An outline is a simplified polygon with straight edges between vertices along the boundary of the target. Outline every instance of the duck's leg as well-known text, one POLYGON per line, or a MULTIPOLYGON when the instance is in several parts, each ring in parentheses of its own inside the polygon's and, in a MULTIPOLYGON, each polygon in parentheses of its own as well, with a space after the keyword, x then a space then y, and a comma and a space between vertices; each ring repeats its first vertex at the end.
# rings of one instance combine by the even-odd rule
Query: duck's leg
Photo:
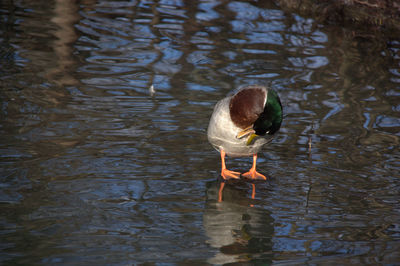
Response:
POLYGON ((226 170, 225 159, 226 152, 222 149, 220 150, 221 158, 222 167, 221 171, 221 175, 225 180, 233 178, 235 179, 239 179, 240 178, 240 174, 239 172, 231 171, 227 169, 226 170))
POLYGON ((256 166, 257 154, 254 154, 253 157, 253 164, 250 170, 242 175, 243 176, 250 179, 257 179, 266 180, 266 178, 265 176, 261 174, 256 171, 256 166))
POLYGON ((220 187, 218 193, 218 202, 222 202, 222 194, 225 184, 225 182, 221 182, 220 185, 220 187))

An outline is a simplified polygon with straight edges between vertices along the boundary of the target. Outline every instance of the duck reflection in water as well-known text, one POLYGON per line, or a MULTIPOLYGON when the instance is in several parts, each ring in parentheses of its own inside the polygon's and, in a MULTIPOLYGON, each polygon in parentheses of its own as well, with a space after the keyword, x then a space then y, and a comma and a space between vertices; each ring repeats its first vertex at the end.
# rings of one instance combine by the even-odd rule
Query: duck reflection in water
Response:
MULTIPOLYGON (((224 189, 226 183, 227 182, 224 181, 220 182, 220 186, 218 192, 218 202, 222 202, 223 189, 224 189)), ((252 185, 252 191, 251 198, 254 199, 255 199, 255 185, 254 183, 250 184, 252 185)), ((253 207, 254 205, 252 204, 249 206, 253 207)))
POLYGON ((256 184, 251 182, 251 189, 249 190, 249 183, 241 181, 219 183, 216 181, 207 184, 207 198, 205 211, 203 217, 203 223, 206 234, 209 237, 208 244, 214 248, 218 249, 217 253, 207 261, 212 264, 220 264, 240 262, 261 263, 271 264, 273 258, 272 249, 273 219, 268 211, 254 205, 256 184))

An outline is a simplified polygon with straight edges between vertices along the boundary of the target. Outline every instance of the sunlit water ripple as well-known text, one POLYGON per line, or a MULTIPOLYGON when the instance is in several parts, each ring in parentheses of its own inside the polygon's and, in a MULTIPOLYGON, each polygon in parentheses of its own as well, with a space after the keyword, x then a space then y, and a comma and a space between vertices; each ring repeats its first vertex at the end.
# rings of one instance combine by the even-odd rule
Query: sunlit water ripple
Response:
MULTIPOLYGON (((0 119, 1 219, 0 262, 8 264, 128 264, 149 262, 215 264, 242 262, 260 263, 395 264, 400 262, 400 114, 400 40, 370 39, 359 30, 319 24, 312 19, 282 11, 272 3, 237 1, 159 1, 82 1, 79 5, 71 1, 11 1, 0 5, 0 62, 1 106, 0 119), (255 83, 269 85, 278 91, 284 106, 284 123, 277 138, 259 154, 258 169, 269 177, 268 182, 258 182, 254 184, 244 181, 228 182, 222 193, 222 202, 218 202, 220 157, 207 142, 206 128, 215 103, 236 86, 255 83), (148 91, 152 84, 156 90, 154 96, 148 91)), ((229 168, 243 172, 250 167, 251 158, 228 159, 229 168)))

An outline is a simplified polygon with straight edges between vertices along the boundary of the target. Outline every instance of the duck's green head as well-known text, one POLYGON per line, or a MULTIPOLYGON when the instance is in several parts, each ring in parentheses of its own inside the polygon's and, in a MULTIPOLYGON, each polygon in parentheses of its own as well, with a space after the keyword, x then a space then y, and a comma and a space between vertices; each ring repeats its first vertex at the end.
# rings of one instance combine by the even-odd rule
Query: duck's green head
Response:
POLYGON ((262 86, 249 86, 242 89, 232 97, 230 104, 230 112, 231 118, 235 125, 244 129, 237 134, 237 138, 247 137, 247 145, 251 145, 256 137, 265 135, 266 134, 272 135, 280 129, 283 117, 282 106, 278 94, 272 89, 268 89, 262 86))
POLYGON ((262 136, 266 134, 272 135, 277 132, 280 128, 283 118, 283 112, 282 107, 279 96, 273 89, 268 89, 267 100, 263 111, 258 118, 254 123, 253 128, 256 135, 262 136))

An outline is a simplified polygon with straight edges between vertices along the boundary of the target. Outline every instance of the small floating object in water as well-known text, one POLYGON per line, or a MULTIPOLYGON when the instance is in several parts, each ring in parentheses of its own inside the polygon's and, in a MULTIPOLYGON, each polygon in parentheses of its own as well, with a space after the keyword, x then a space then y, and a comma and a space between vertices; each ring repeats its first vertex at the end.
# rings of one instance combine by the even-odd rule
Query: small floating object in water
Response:
POLYGON ((151 97, 153 97, 154 96, 156 91, 155 90, 153 83, 149 88, 149 92, 151 97))

